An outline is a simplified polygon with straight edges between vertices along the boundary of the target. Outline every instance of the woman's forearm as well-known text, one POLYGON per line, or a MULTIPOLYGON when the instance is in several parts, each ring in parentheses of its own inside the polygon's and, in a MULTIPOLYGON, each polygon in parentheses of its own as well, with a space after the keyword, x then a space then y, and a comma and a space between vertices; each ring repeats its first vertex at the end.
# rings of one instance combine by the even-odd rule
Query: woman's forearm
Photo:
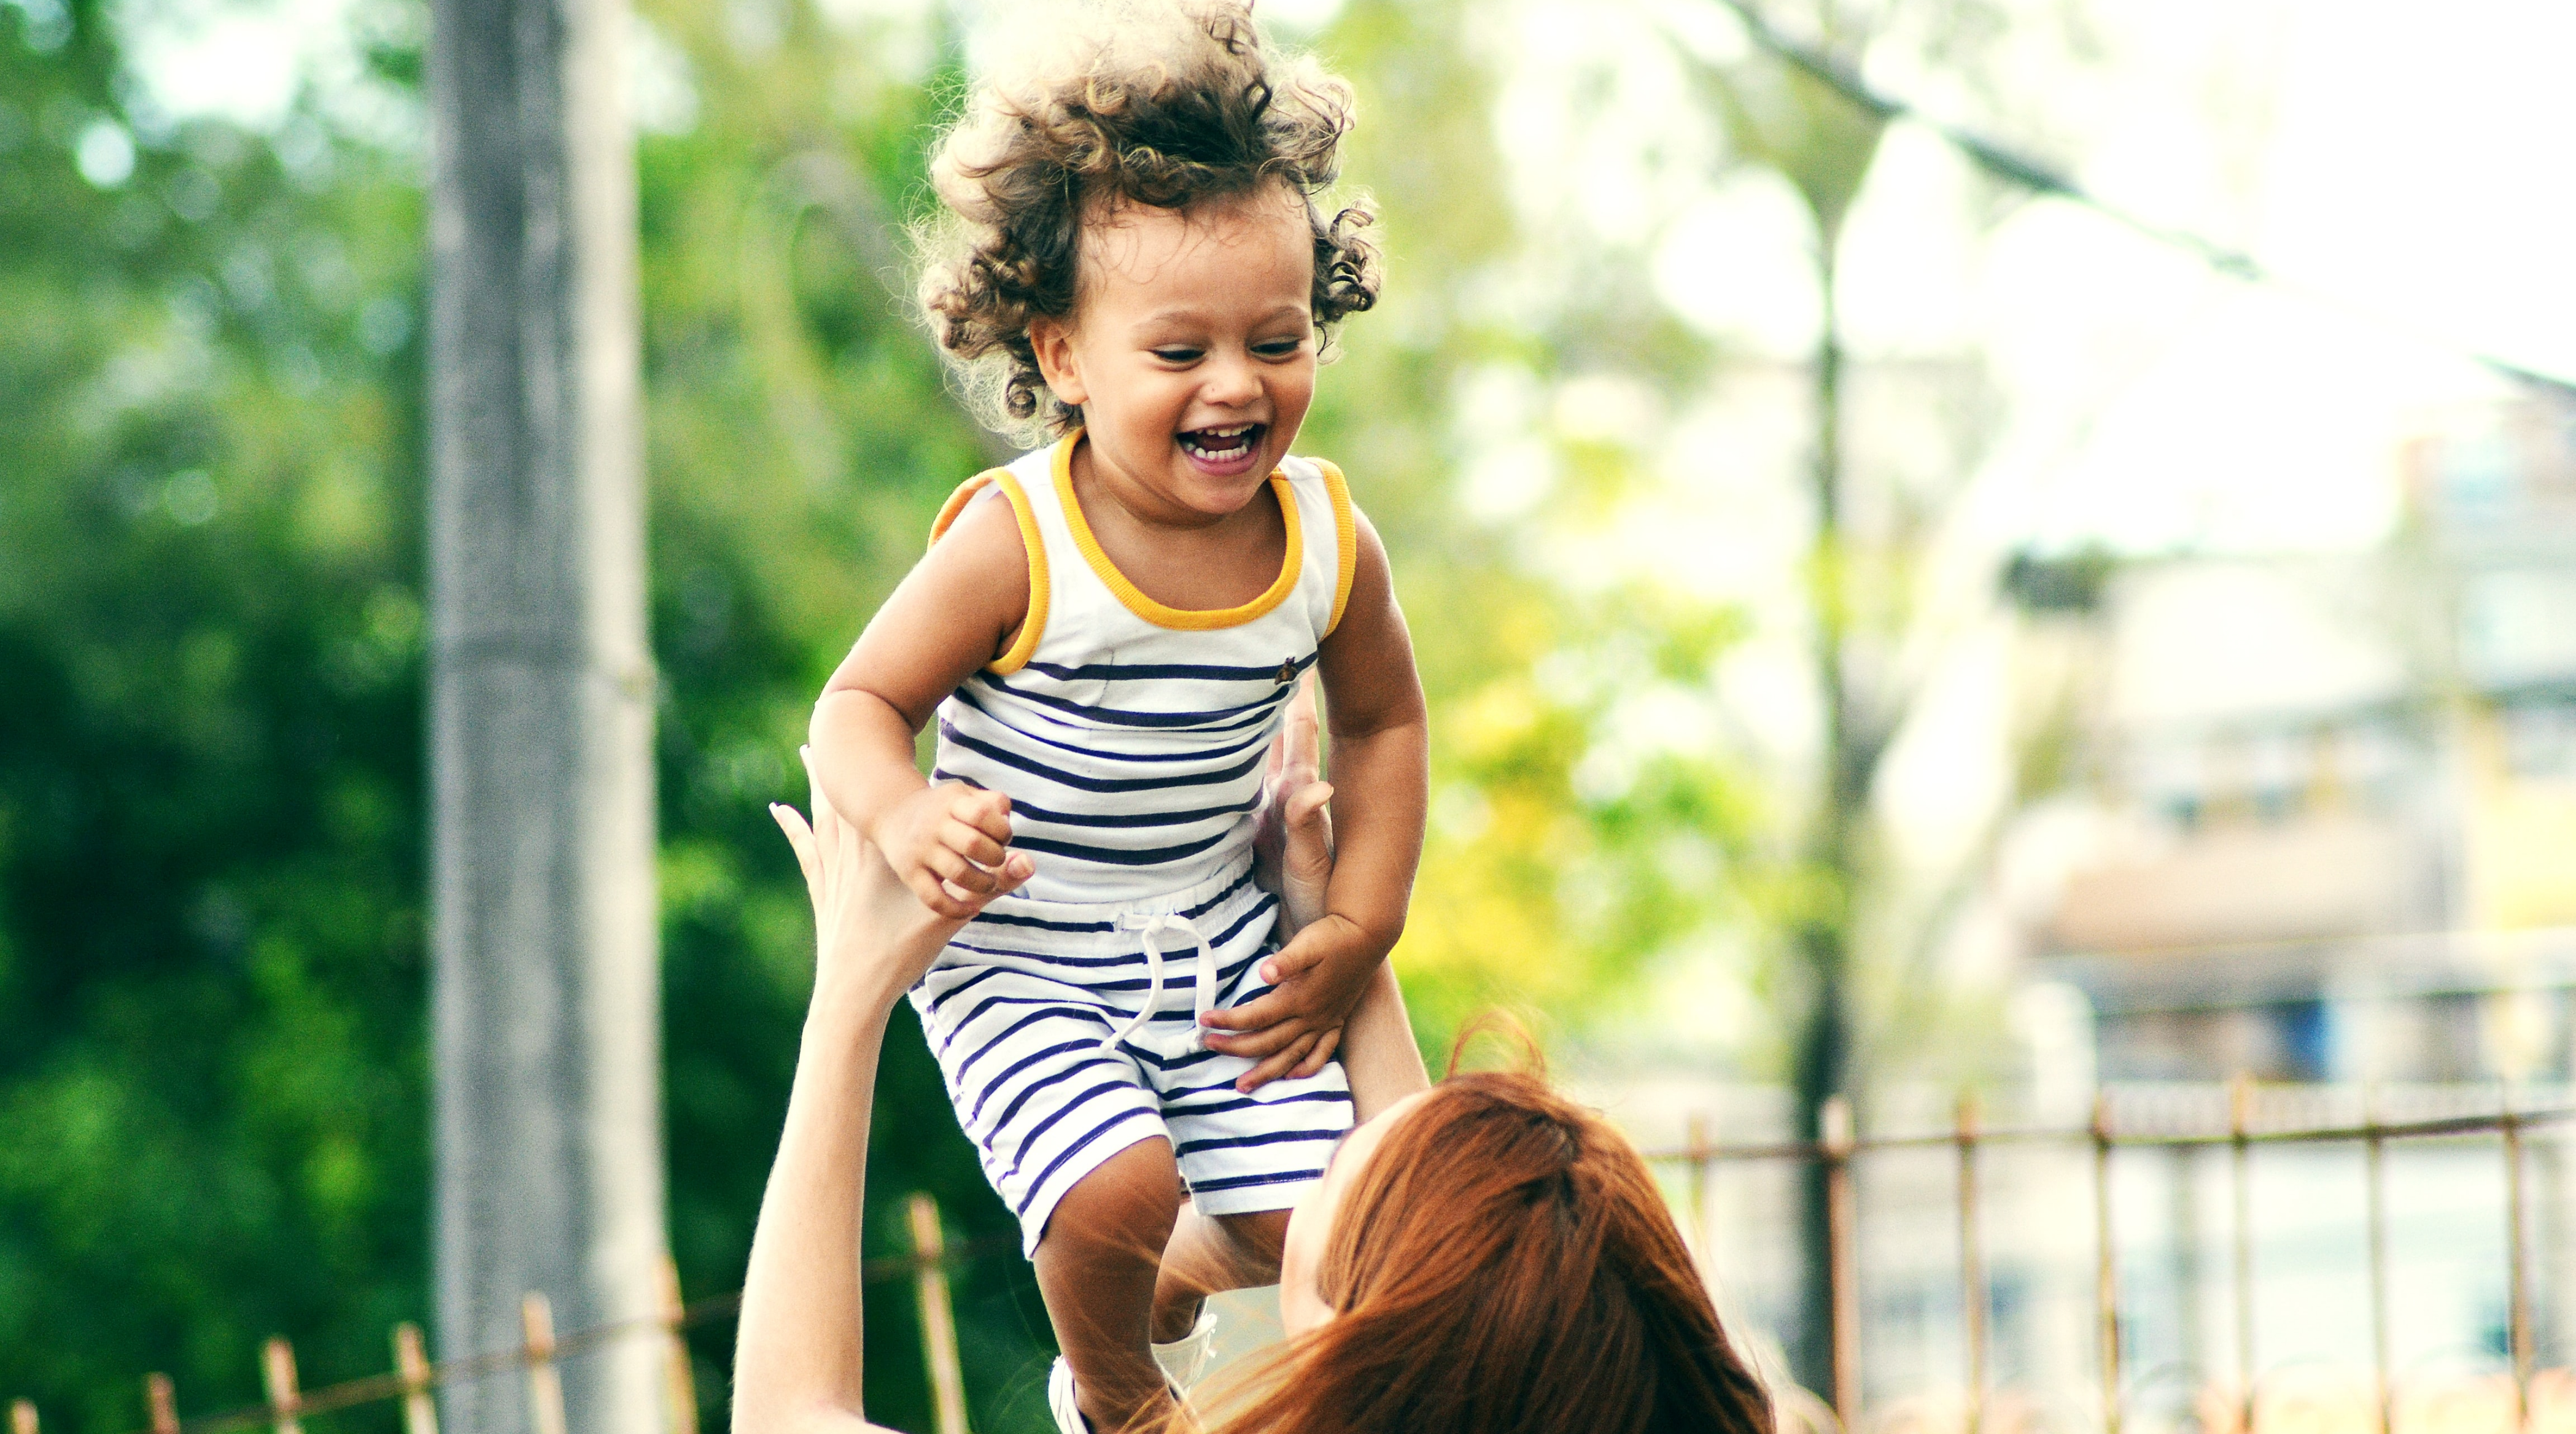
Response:
POLYGON ((1339 1049, 1351 1089, 1355 1121, 1367 1121, 1405 1097, 1430 1087, 1427 1070, 1410 1026, 1393 964, 1381 961, 1345 1025, 1339 1049))
POLYGON ((847 1434, 867 1428, 862 1412, 860 1240, 872 1091, 887 1020, 897 993, 818 989, 804 1031, 776 1162, 763 1196, 749 1261, 739 1320, 732 1428, 739 1434, 847 1434))

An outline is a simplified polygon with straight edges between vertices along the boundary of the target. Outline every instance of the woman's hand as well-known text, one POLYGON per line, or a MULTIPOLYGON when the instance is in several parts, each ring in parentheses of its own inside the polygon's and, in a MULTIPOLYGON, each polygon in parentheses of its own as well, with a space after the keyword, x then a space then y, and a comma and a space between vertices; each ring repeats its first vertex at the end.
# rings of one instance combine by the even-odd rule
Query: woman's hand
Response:
MULTIPOLYGON (((881 854, 832 807, 818 782, 811 785, 814 818, 811 824, 787 804, 773 804, 771 811, 794 848, 814 907, 817 936, 816 1006, 845 993, 889 1003, 917 982, 955 932, 996 895, 1019 887, 1034 870, 1029 856, 1011 852, 995 870, 994 891, 970 893, 948 884, 946 894, 965 909, 966 917, 936 914, 895 874, 881 854)), ((811 749, 799 749, 811 774, 811 749)))
MULTIPOLYGON (((818 955, 815 984, 778 1151, 756 1224, 738 1324, 733 1427, 740 1434, 883 1434, 863 1419, 858 1242, 874 1080, 886 1024, 896 1000, 919 979, 963 921, 931 912, 827 799, 816 782, 811 823, 783 803, 771 809, 794 848, 815 910, 818 955)), ((1029 876, 1030 858, 1014 853, 997 871, 999 889, 1015 888, 1029 876)), ((949 895, 978 911, 994 893, 961 894, 951 885, 949 895)))
MULTIPOLYGON (((1265 799, 1255 837, 1255 881, 1282 900, 1276 935, 1283 948, 1295 946, 1298 936, 1326 915, 1326 894, 1336 861, 1329 805, 1334 788, 1320 779, 1320 729, 1313 678, 1309 674, 1292 698, 1282 730, 1269 749, 1265 799)), ((1249 1038, 1252 1044, 1234 1051, 1262 1062, 1245 1080, 1250 1089, 1282 1076, 1305 1078, 1320 1073, 1341 1043, 1341 1015, 1309 1026, 1290 1022, 1284 996, 1272 995, 1255 1004, 1275 1022, 1239 1031, 1209 1030, 1210 1045, 1221 1050, 1249 1038)), ((1280 953, 1266 959, 1261 978, 1275 984, 1303 975, 1317 965, 1312 941, 1299 948, 1293 965, 1282 965, 1280 953)), ((1298 980, 1298 995, 1311 996, 1311 982, 1298 980)), ((1327 1002, 1345 1012, 1350 1001, 1327 1002)))
POLYGON ((1291 701, 1283 730, 1274 740, 1269 753, 1266 793, 1255 838, 1256 882, 1281 898, 1283 908, 1278 935, 1283 945, 1325 913, 1325 895, 1334 865, 1333 835, 1328 805, 1334 789, 1320 779, 1320 731, 1312 676, 1308 676, 1291 701))

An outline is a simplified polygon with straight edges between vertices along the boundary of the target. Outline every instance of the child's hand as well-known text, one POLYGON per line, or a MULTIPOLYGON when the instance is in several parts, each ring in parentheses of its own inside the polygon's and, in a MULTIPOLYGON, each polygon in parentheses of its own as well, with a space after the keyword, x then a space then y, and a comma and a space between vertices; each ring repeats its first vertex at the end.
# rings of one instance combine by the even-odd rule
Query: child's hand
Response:
POLYGON ((1275 988, 1243 1006, 1210 1011, 1203 1019, 1209 1048, 1257 1060, 1259 1064, 1235 1083, 1238 1090, 1247 1093, 1283 1075, 1309 1076, 1321 1071, 1340 1042, 1342 1028, 1384 958, 1386 948, 1347 918, 1327 915, 1298 933, 1284 948, 1263 961, 1258 974, 1275 988))
POLYGON ((871 836, 891 869, 928 909, 944 917, 971 919, 992 897, 1014 889, 1027 879, 1025 868, 1012 876, 1004 870, 1011 831, 1007 796, 950 781, 922 789, 882 813, 871 836))
MULTIPOLYGON (((928 917, 857 830, 829 805, 818 782, 812 789, 812 824, 790 806, 774 803, 770 809, 795 850, 813 904, 817 934, 816 1001, 840 989, 866 990, 889 1000, 916 982, 956 931, 960 918, 944 914, 928 917)), ((1015 854, 1006 859, 998 875, 1011 886, 1025 880, 1032 867, 1028 856, 1015 854)), ((968 902, 968 916, 990 898, 968 902)))

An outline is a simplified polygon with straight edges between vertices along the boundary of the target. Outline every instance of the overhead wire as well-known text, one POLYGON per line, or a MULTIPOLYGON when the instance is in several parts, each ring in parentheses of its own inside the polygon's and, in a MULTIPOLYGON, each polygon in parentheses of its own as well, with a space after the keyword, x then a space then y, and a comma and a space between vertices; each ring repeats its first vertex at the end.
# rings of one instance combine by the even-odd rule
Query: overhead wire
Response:
POLYGON ((2327 307, 2426 346, 2456 353, 2506 379, 2576 399, 2576 381, 2431 335, 2404 320, 2337 295, 2285 278, 2247 253, 2184 228, 2155 221, 2093 193, 2063 171, 1958 124, 1926 113, 1913 102, 1872 86, 1828 54, 1782 35, 1746 0, 1716 0, 1739 20, 1754 44, 1882 121, 1904 121, 1931 131, 1990 174, 2037 194, 2080 206, 2154 242, 2190 254, 2221 275, 2288 294, 2314 305, 2327 307))

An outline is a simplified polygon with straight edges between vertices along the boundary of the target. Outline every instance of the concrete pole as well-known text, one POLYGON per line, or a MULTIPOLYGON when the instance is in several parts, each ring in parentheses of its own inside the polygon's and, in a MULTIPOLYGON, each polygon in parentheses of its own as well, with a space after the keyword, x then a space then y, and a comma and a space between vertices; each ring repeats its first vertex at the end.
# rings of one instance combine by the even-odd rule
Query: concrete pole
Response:
MULTIPOLYGON (((645 632, 635 168, 621 62, 627 16, 623 0, 433 0, 430 362, 431 726, 436 1315, 442 1358, 520 1346, 522 1296, 543 1293, 566 1331, 656 1314, 664 1230, 652 729, 655 680, 645 632)), ((579 1434, 635 1434, 661 1428, 659 1346, 637 1338, 565 1365, 567 1403, 579 1434)), ((509 1373, 445 1392, 441 1425, 453 1434, 521 1434, 529 1417, 519 1378, 509 1373)))

